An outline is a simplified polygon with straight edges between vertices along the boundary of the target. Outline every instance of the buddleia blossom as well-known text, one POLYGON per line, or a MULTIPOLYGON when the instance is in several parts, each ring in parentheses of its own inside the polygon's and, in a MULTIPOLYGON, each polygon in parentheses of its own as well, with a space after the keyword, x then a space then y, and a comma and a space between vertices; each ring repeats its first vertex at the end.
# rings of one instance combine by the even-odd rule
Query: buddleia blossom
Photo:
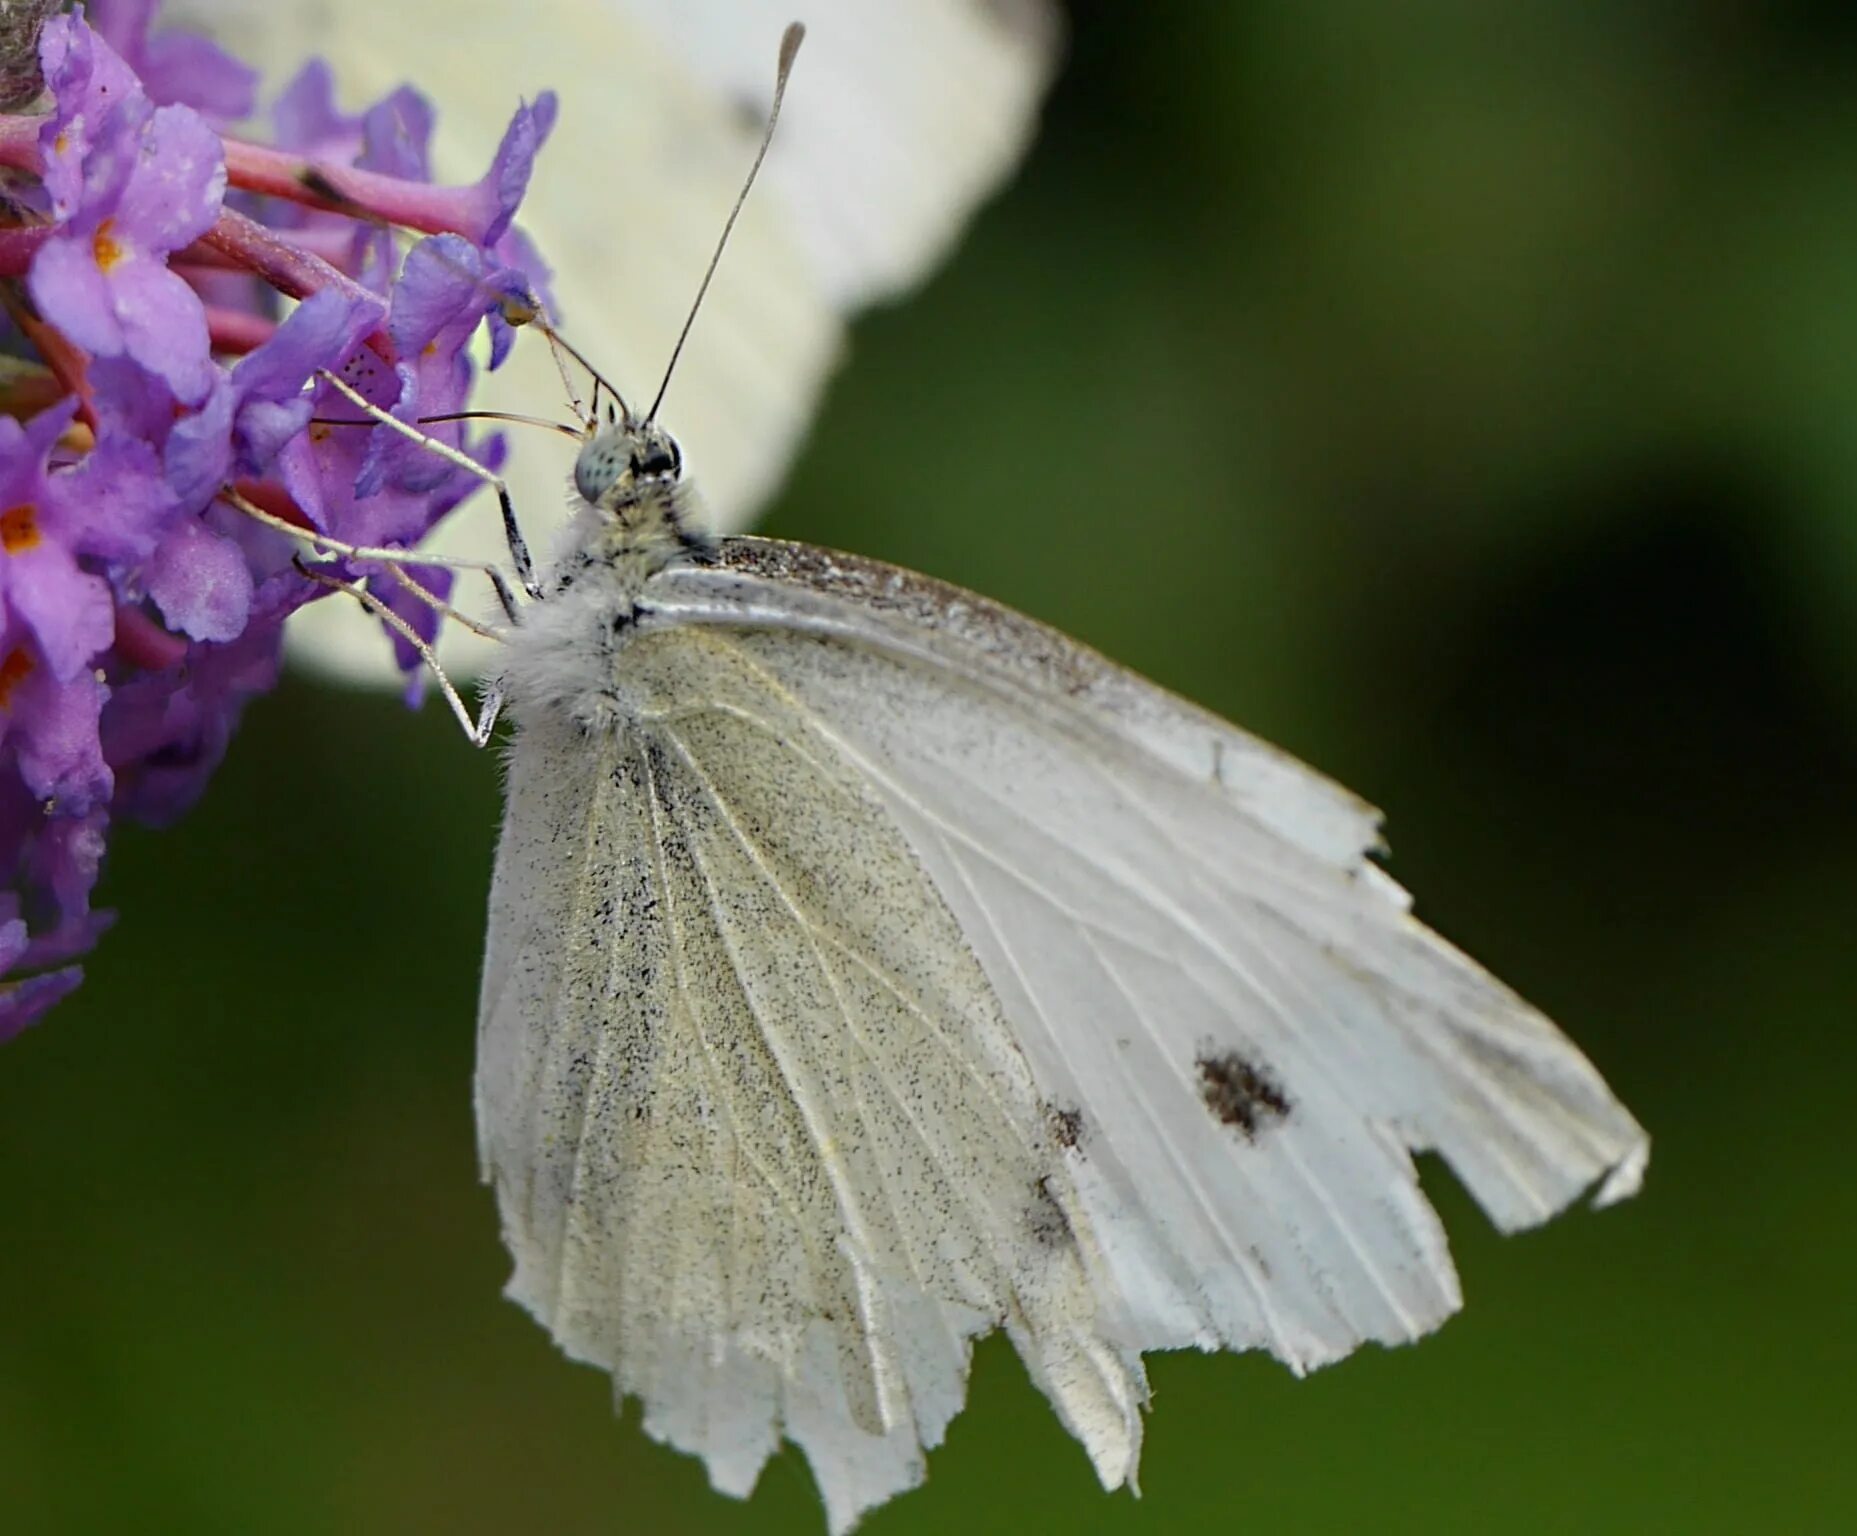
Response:
MULTIPOLYGON (((493 320, 492 366, 508 348, 508 321, 532 310, 538 272, 511 223, 554 115, 550 98, 519 107, 486 175, 467 186, 432 186, 426 178, 432 111, 406 88, 354 119, 335 112, 330 72, 314 60, 282 92, 272 146, 231 135, 254 101, 256 75, 208 40, 155 30, 152 0, 100 0, 88 10, 47 20, 37 42, 45 92, 34 110, 0 115, 0 295, 11 322, 0 367, 0 937, 0 1041, 19 1032, 80 982, 79 960, 109 923, 91 904, 113 821, 170 822, 197 799, 226 750, 244 704, 276 683, 284 619, 330 590, 304 570, 301 542, 251 516, 247 508, 351 544, 412 546, 481 481, 394 433, 350 424, 366 418, 322 376, 325 370, 404 422, 463 409, 474 379, 466 348, 485 319, 493 320), (403 259, 394 227, 426 236, 403 259)), ((435 617, 395 582, 378 593, 422 634, 435 617)), ((456 422, 434 429, 447 443, 494 467, 500 441, 469 442, 456 422)), ((395 634, 403 667, 418 659, 395 634)))

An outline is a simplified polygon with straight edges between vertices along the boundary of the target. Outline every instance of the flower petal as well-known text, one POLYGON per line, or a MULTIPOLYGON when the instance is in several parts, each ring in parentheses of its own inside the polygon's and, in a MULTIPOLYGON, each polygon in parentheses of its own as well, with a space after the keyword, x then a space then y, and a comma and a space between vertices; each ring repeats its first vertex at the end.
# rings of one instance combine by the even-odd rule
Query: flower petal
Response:
POLYGON ((432 105, 418 92, 403 85, 365 112, 361 123, 363 147, 355 162, 358 167, 421 182, 430 179, 429 146, 434 124, 432 105))
POLYGON ((10 557, 6 591, 11 613, 31 631, 47 669, 60 683, 87 672, 93 658, 109 646, 114 633, 113 606, 109 586, 103 578, 82 572, 70 550, 48 538, 29 554, 10 557))
POLYGON ((71 966, 62 970, 30 976, 12 982, 0 981, 0 1045, 14 1039, 81 984, 83 976, 81 967, 71 966))
POLYGON ((39 669, 21 681, 13 691, 9 704, 9 742, 15 743, 19 774, 34 797, 55 806, 61 814, 84 816, 93 806, 108 804, 114 777, 103 757, 99 736, 100 714, 109 692, 88 670, 64 682, 39 669))
POLYGON ((105 432, 94 449, 76 465, 49 476, 46 492, 48 521, 74 552, 120 566, 138 564, 152 554, 180 507, 154 450, 146 441, 120 433, 105 432))
POLYGON ((385 317, 385 306, 370 297, 351 297, 330 287, 319 291, 297 306, 266 342, 234 365, 231 373, 242 401, 258 398, 279 401, 295 396, 318 368, 336 368, 385 317))
POLYGON ((183 519, 162 542, 148 570, 148 590, 168 623, 198 641, 228 641, 240 634, 249 615, 254 583, 239 545, 207 529, 196 517, 183 519))
MULTIPOLYGON (((52 237, 36 252, 28 272, 28 291, 43 317, 83 350, 104 357, 116 357, 125 351, 123 329, 117 318, 109 284, 96 261, 89 238, 52 237)), ((203 311, 199 324, 204 335, 205 324, 203 311)))
POLYGON ((71 217, 87 185, 86 169, 97 146, 146 116, 150 106, 137 78, 123 60, 79 18, 58 15, 47 20, 40 34, 40 61, 46 84, 54 99, 54 110, 40 132, 44 179, 55 217, 62 221, 71 217))
POLYGON ((122 335, 121 351, 164 380, 182 404, 199 405, 210 391, 215 375, 204 308, 192 287, 155 258, 136 255, 122 260, 109 274, 108 286, 122 335))
POLYGON ((225 156, 219 137, 201 115, 189 107, 174 105, 158 108, 141 132, 138 163, 116 206, 114 215, 123 237, 145 250, 164 254, 188 244, 209 230, 219 213, 226 184, 225 156))
POLYGON ((534 103, 520 106, 510 122, 491 167, 477 188, 485 200, 485 224, 478 234, 479 244, 494 245, 508 228, 527 189, 535 157, 552 131, 557 115, 557 101, 553 92, 542 92, 534 103))
POLYGON ((200 409, 176 421, 168 435, 163 457, 167 480, 180 504, 191 512, 206 505, 231 476, 233 459, 232 431, 237 391, 229 376, 219 376, 200 409))
POLYGON ((313 154, 321 158, 344 162, 353 156, 360 144, 360 119, 340 112, 336 105, 333 75, 326 61, 313 57, 285 84, 272 109, 275 142, 281 147, 313 154))
POLYGON ((153 101, 182 104, 229 123, 250 116, 255 102, 258 72, 221 49, 208 38, 196 34, 174 31, 151 38, 137 70, 153 101))

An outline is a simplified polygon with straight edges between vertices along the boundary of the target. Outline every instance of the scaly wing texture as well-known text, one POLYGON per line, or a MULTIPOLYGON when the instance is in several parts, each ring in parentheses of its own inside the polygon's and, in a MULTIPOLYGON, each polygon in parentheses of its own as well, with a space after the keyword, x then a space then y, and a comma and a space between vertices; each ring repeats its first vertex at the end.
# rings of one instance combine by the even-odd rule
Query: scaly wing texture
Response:
POLYGON ((1064 1118, 1067 1162, 1113 1277, 1109 1302, 1132 1321, 1139 1346, 1265 1347, 1298 1371, 1340 1357, 1363 1341, 1403 1342, 1434 1328, 1461 1299, 1441 1228, 1417 1183, 1410 1152, 1436 1148, 1502 1229, 1532 1226, 1596 1185, 1601 1204, 1636 1190, 1648 1153, 1647 1137, 1582 1055, 1547 1019, 1409 915, 1407 895, 1366 858, 1378 821, 1371 809, 1296 762, 1045 628, 967 593, 858 558, 746 538, 728 542, 716 564, 665 572, 649 597, 657 623, 712 625, 792 694, 794 705, 891 812, 981 961, 1043 1096, 1064 1118))
POLYGON ((1146 1384, 1045 1104, 962 932, 884 808, 794 701, 726 637, 693 630, 637 641, 622 670, 637 728, 585 732, 545 710, 523 721, 510 763, 509 806, 493 888, 480 1028, 479 1121, 486 1175, 496 1186, 516 1270, 509 1288, 571 1355, 611 1370, 617 1391, 641 1397, 648 1432, 705 1458, 718 1488, 743 1495, 783 1433, 810 1457, 835 1531, 923 1475, 923 1459, 963 1400, 971 1336, 1002 1326, 1109 1486, 1132 1473, 1146 1384))
MULTIPOLYGON (((798 18, 810 28, 762 179, 743 212, 669 396, 666 416, 701 481, 716 526, 745 527, 782 477, 842 348, 847 316, 918 283, 953 244, 971 212, 1020 160, 1058 52, 1056 11, 1042 0, 535 0, 520 8, 415 0, 324 0, 259 6, 247 0, 169 0, 160 20, 204 28, 260 67, 272 91, 314 54, 330 59, 346 108, 358 111, 411 77, 439 109, 433 159, 440 179, 468 181, 484 174, 517 101, 551 88, 560 95, 560 123, 538 162, 520 222, 552 267, 566 335, 642 409, 655 388, 763 126, 782 27, 798 18)), ((359 681, 397 682, 385 640, 335 603, 318 603, 292 620, 292 655, 359 681)), ((560 519, 570 468, 557 439, 516 431, 508 475, 533 548, 544 549, 560 519)), ((564 410, 562 386, 546 347, 532 336, 473 395, 477 407, 546 414, 564 410)), ((507 560, 493 506, 481 498, 442 525, 432 550, 476 559, 507 560)), ((471 672, 483 663, 483 646, 447 626, 440 649, 449 669, 471 672)))

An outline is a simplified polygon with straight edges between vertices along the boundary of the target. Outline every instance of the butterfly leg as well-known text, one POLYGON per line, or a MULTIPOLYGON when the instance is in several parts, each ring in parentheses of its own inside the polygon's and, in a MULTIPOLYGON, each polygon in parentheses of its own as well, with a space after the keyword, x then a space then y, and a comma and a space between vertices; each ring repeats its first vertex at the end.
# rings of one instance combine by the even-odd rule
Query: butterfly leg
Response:
POLYGON ((493 488, 498 500, 507 544, 518 581, 531 599, 539 599, 544 595, 535 577, 533 563, 517 521, 513 504, 507 485, 502 478, 461 451, 402 421, 368 400, 344 380, 327 370, 318 370, 318 376, 333 387, 358 409, 380 424, 397 432, 480 479, 493 488))
POLYGON ((310 566, 299 558, 296 562, 297 568, 306 578, 330 589, 348 594, 413 647, 432 676, 469 740, 478 747, 487 745, 504 701, 500 680, 486 686, 479 714, 475 718, 444 670, 434 650, 405 620, 359 582, 346 581, 310 566))
POLYGON ((503 632, 468 617, 432 593, 402 568, 409 564, 483 573, 491 584, 509 624, 520 624, 520 610, 502 568, 490 563, 393 547, 362 546, 340 541, 266 512, 229 487, 222 494, 222 499, 249 518, 305 544, 316 557, 380 563, 419 600, 479 635, 498 640, 505 638, 503 632))

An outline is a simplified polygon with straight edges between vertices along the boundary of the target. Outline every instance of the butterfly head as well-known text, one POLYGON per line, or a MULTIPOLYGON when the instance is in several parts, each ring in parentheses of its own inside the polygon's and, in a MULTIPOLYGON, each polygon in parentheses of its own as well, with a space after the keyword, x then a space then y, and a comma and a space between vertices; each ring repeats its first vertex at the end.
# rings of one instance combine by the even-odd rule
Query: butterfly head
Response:
POLYGON ((583 443, 574 466, 574 486, 580 497, 596 509, 619 514, 642 501, 660 499, 675 491, 682 475, 682 453, 673 437, 660 426, 622 416, 597 426, 583 443))

